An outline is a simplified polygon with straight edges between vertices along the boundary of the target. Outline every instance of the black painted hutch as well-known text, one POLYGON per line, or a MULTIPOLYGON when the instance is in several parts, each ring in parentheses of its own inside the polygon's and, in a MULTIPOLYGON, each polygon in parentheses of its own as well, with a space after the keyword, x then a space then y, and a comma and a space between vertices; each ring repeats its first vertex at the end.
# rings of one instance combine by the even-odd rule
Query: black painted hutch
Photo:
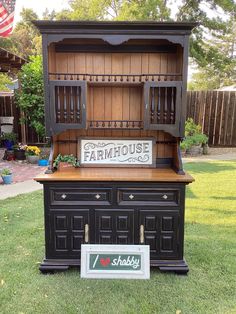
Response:
POLYGON ((183 171, 179 144, 184 135, 188 53, 188 40, 194 23, 121 22, 34 21, 43 36, 43 51, 46 127, 47 136, 51 139, 50 165, 45 174, 39 176, 35 179, 44 185, 45 231, 46 253, 40 268, 42 272, 67 269, 71 266, 80 266, 81 243, 108 244, 150 244, 150 263, 161 270, 185 273, 189 270, 183 256, 184 234, 185 186, 193 181, 192 177, 183 171), (154 142, 153 149, 155 158, 152 167, 83 167, 60 170, 53 169, 53 161, 58 154, 72 154, 79 157, 81 138, 121 139, 141 139, 152 138, 154 142))

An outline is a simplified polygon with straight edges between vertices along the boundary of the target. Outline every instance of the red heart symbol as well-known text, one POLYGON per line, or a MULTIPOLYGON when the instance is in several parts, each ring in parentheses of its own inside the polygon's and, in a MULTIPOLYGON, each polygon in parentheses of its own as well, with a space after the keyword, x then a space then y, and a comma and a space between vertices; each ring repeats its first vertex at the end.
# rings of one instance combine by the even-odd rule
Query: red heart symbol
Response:
POLYGON ((108 256, 106 259, 102 258, 100 258, 100 264, 105 267, 106 266, 110 264, 110 259, 108 256))

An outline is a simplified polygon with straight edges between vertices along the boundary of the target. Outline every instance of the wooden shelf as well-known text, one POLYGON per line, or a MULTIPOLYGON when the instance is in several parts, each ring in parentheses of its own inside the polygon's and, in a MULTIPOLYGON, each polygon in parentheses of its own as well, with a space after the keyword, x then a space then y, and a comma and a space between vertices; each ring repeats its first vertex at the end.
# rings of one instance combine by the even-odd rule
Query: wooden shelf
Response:
POLYGON ((40 182, 47 181, 132 181, 137 182, 142 181, 149 182, 181 182, 190 183, 194 181, 194 180, 189 174, 185 173, 185 175, 179 175, 172 169, 166 169, 134 168, 73 168, 68 168, 64 170, 57 171, 52 174, 42 174, 33 179, 40 182))

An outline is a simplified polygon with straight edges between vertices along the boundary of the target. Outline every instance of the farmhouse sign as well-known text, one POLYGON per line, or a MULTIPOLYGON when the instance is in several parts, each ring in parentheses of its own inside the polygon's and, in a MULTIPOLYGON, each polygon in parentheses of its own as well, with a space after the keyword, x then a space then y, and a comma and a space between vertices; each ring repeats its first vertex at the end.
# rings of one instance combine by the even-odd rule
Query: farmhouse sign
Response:
POLYGON ((138 279, 149 279, 150 275, 149 246, 141 245, 129 245, 125 246, 121 245, 82 245, 81 260, 81 278, 122 278, 129 279, 127 278, 138 279))
POLYGON ((124 166, 137 166, 150 167, 154 164, 153 151, 153 139, 100 139, 90 139, 81 139, 80 146, 81 148, 80 153, 81 151, 80 161, 81 165, 90 165, 111 166, 115 165, 124 166))

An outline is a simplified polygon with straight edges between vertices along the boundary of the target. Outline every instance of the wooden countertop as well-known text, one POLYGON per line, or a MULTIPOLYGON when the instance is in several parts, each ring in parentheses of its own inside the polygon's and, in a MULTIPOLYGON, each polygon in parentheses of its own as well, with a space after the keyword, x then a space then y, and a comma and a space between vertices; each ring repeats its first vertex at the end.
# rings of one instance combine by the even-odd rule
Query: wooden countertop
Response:
POLYGON ((52 174, 41 174, 34 178, 35 180, 40 182, 51 181, 131 181, 136 182, 140 181, 155 182, 181 182, 190 183, 194 181, 193 177, 186 173, 183 175, 179 175, 172 169, 135 168, 74 168, 62 169, 64 170, 57 171, 52 174))

